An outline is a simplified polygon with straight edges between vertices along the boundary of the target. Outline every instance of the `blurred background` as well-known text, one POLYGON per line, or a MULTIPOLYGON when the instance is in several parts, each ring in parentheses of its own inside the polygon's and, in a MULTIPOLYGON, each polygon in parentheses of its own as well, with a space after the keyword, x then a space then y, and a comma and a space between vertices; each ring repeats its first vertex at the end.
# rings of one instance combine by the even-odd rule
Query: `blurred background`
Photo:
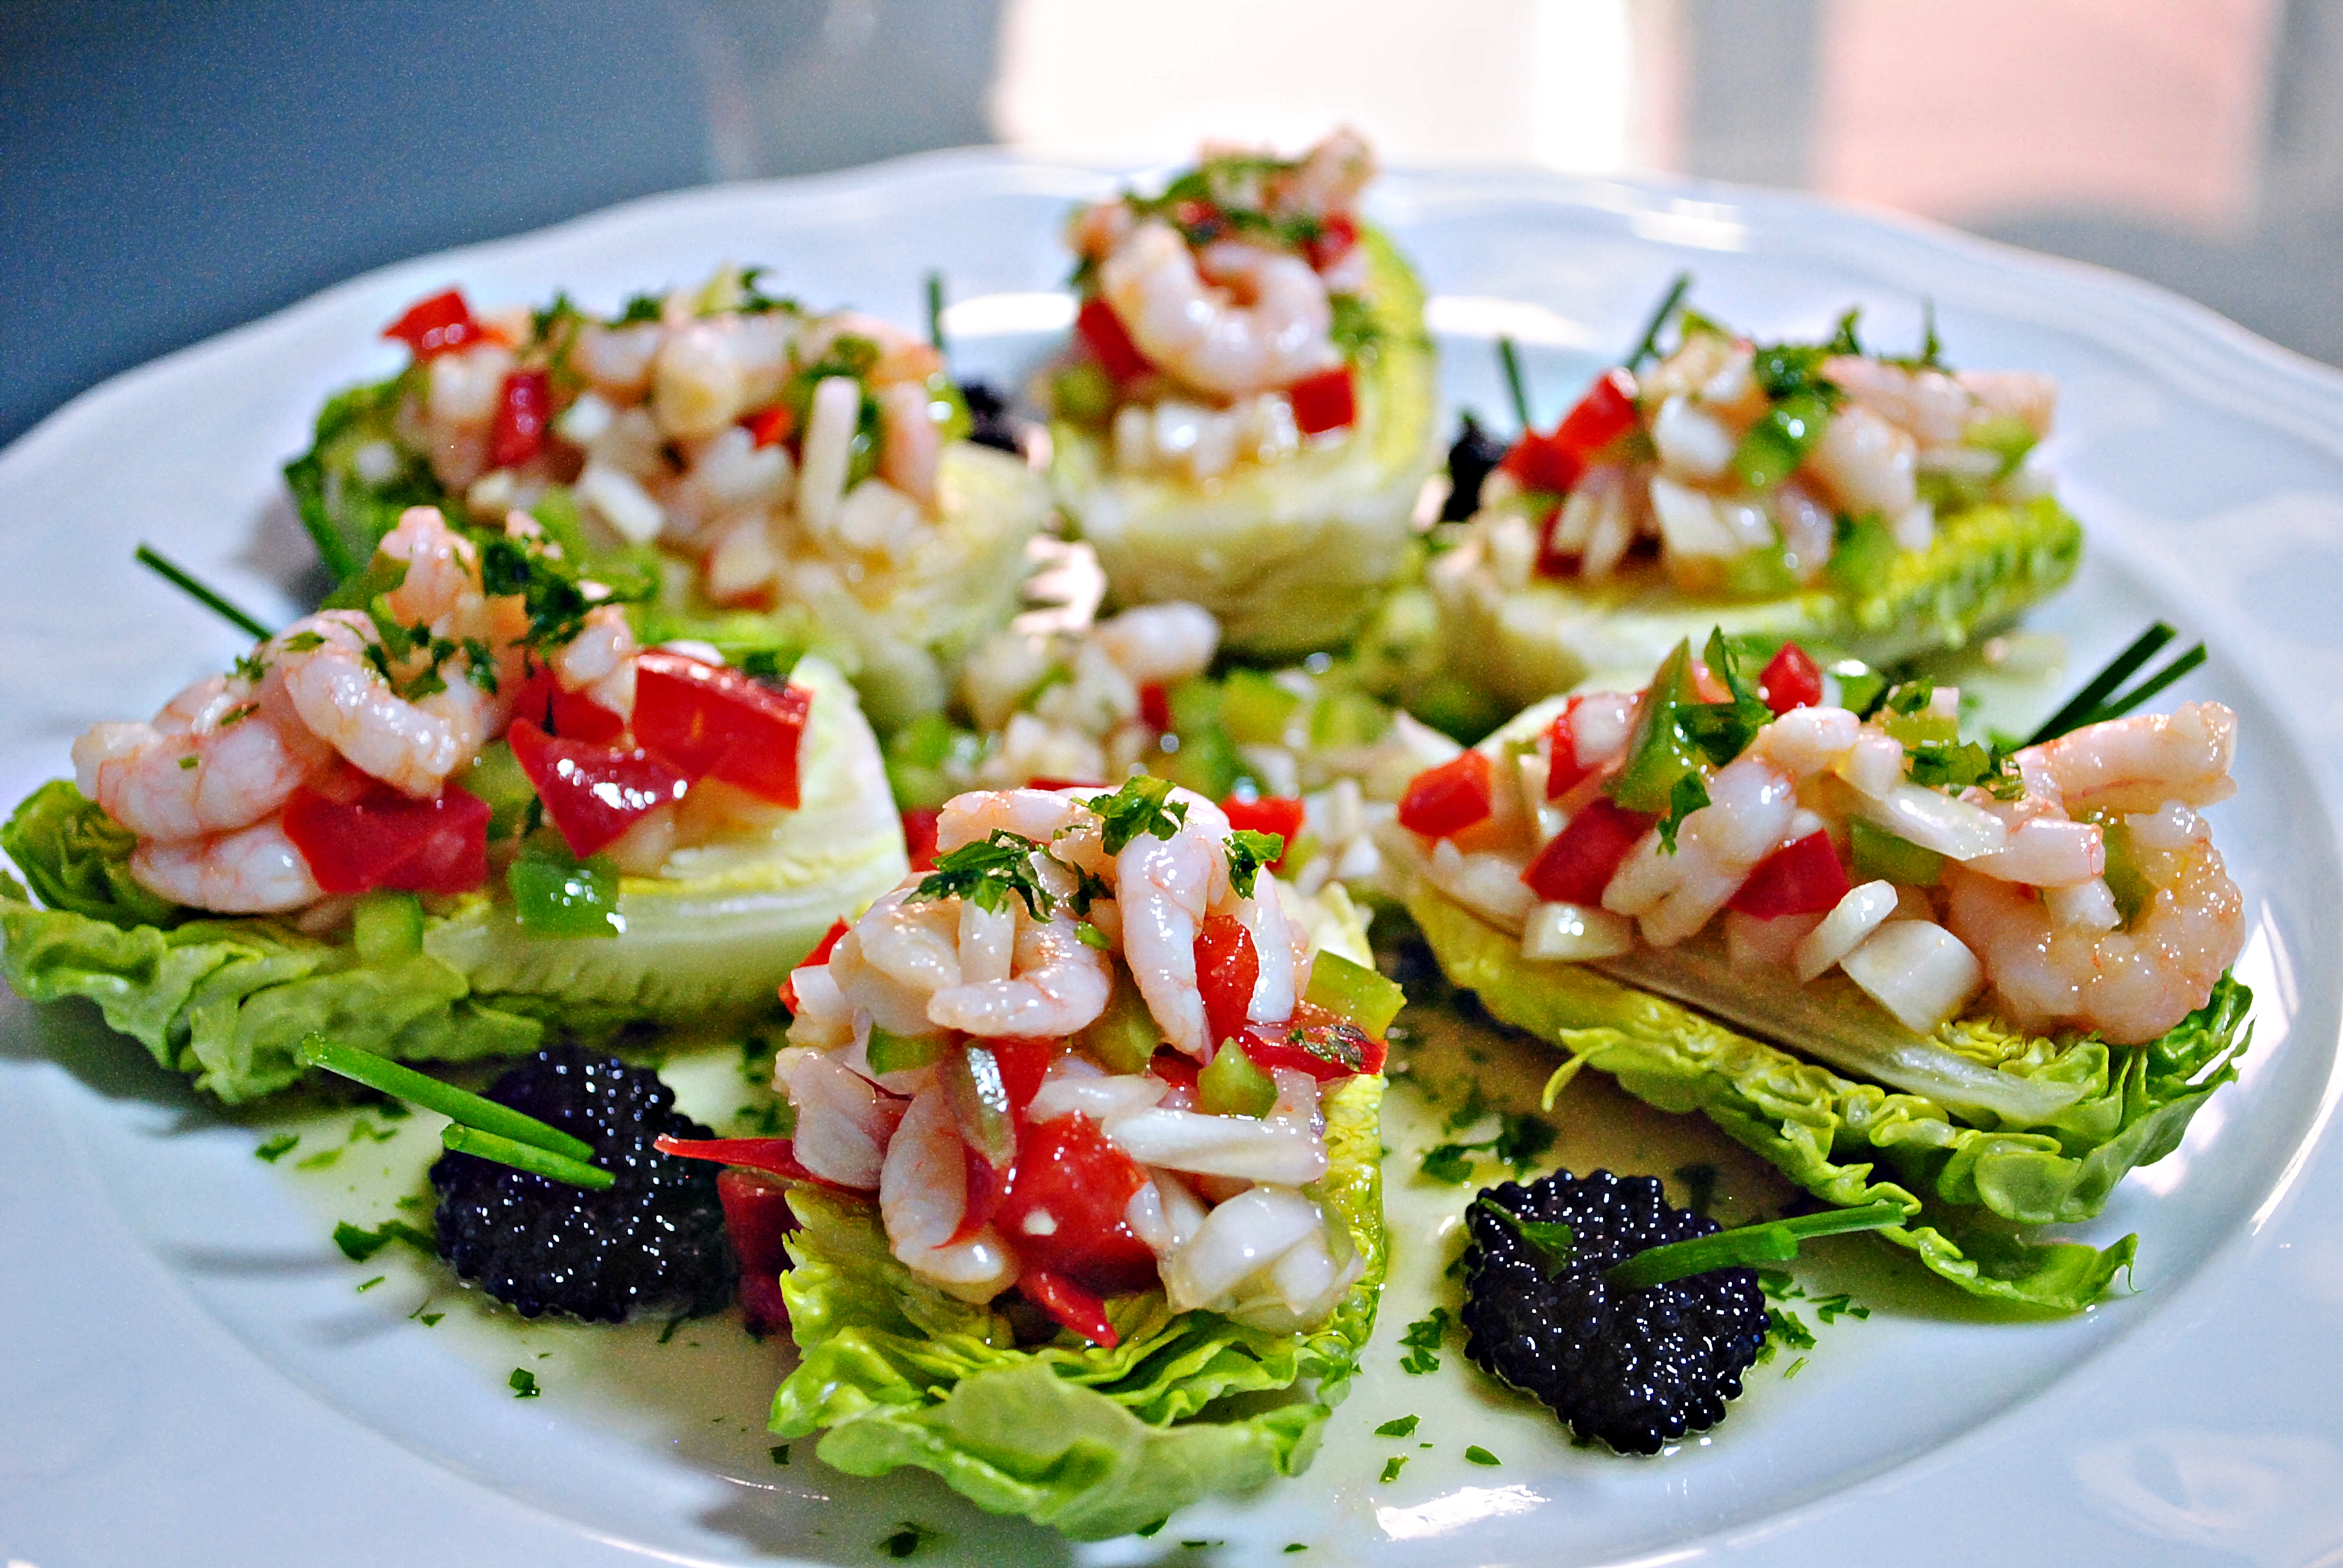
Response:
POLYGON ((102 378, 389 260, 538 226, 636 196, 707 182, 834 169, 926 148, 990 142, 1091 161, 1180 158, 1203 136, 1302 144, 1338 120, 1359 125, 1393 165, 1534 165, 1581 173, 1687 176, 1792 188, 1912 212, 1995 238, 2110 266, 2179 290, 2297 351, 2343 364, 2343 28, 2336 0, 1478 0, 1442 7, 1387 0, 0 0, 0 297, 12 317, 0 340, 0 441, 102 378))

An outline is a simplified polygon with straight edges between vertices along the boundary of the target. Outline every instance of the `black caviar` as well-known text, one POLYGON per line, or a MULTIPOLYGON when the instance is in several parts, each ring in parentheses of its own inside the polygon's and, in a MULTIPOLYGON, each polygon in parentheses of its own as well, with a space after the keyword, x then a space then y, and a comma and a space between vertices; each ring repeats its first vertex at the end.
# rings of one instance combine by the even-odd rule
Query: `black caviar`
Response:
POLYGON ((1527 1186, 1505 1181, 1481 1195, 1523 1219, 1567 1223, 1574 1231, 1570 1262, 1560 1270, 1510 1223, 1477 1201, 1466 1211, 1472 1241, 1464 1254, 1466 1353, 1487 1372, 1546 1402, 1582 1438, 1598 1439, 1622 1452, 1650 1453, 1721 1420, 1764 1342, 1767 1329, 1765 1303, 1754 1270, 1725 1268, 1643 1289, 1622 1289, 1605 1281, 1604 1271, 1647 1248, 1715 1233, 1716 1222, 1666 1204, 1658 1180, 1597 1171, 1581 1179, 1559 1171, 1527 1186))
POLYGON ((458 1152, 445 1152, 432 1166, 438 1252, 458 1273, 529 1318, 554 1311, 590 1321, 620 1322, 638 1311, 699 1315, 721 1310, 732 1299, 737 1271, 718 1194, 715 1165, 659 1154, 651 1145, 657 1135, 707 1139, 710 1131, 673 1110, 673 1092, 653 1071, 571 1046, 549 1049, 499 1076, 486 1097, 527 1113, 593 1146, 593 1163, 615 1173, 614 1186, 595 1191, 458 1152))
POLYGON ((968 439, 975 445, 990 447, 1015 455, 1021 454, 1019 422, 1001 395, 988 383, 978 379, 960 383, 961 395, 970 413, 971 425, 968 439))
POLYGON ((1479 509, 1483 487, 1489 475, 1501 464, 1509 449, 1480 427, 1471 415, 1463 415, 1460 434, 1449 450, 1447 463, 1452 487, 1440 513, 1443 521, 1458 521, 1471 518, 1479 509))

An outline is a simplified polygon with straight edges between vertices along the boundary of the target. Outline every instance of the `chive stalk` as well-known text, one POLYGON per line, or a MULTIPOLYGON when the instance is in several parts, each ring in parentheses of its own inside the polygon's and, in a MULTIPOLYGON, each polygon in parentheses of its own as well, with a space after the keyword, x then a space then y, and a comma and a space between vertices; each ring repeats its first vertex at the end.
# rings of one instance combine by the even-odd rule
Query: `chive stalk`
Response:
POLYGON ((2119 718, 2137 709, 2203 663, 2207 657, 2206 646, 2200 642, 2127 692, 2118 691, 2125 682, 2151 661, 2160 649, 2178 635, 2170 625, 2157 620, 2116 657, 2024 742, 2026 746, 2036 746, 2081 728, 2119 718))
POLYGON ((1882 1229, 1902 1223, 1906 1216, 1898 1203, 1884 1201, 1856 1208, 1834 1210, 1716 1232, 1710 1235, 1644 1250, 1605 1271, 1608 1282, 1624 1289, 1641 1289, 1714 1270, 1767 1261, 1786 1261, 1795 1257, 1801 1241, 1822 1236, 1882 1229))
POLYGON ((134 553, 136 560, 191 598, 256 639, 265 641, 274 635, 267 627, 142 541, 134 553))
MULTIPOLYGON (((448 1084, 373 1053, 331 1040, 313 1031, 301 1041, 297 1055, 305 1064, 326 1070, 448 1117, 458 1124, 585 1166, 595 1152, 589 1144, 519 1111, 448 1084)), ((588 1185, 608 1185, 588 1181, 588 1185)))
POLYGON ((441 1141, 448 1151, 469 1154, 570 1184, 596 1190, 608 1190, 616 1183, 612 1172, 535 1145, 453 1121, 442 1130, 441 1141))
POLYGON ((1510 337, 1499 337, 1497 343, 1498 353, 1512 405, 1520 428, 1523 435, 1531 433, 1533 427, 1531 410, 1524 378, 1514 343, 1510 337))
POLYGON ((942 323, 945 302, 945 280, 940 271, 930 271, 925 275, 925 291, 928 333, 930 343, 940 357, 947 353, 942 323))
POLYGON ((1693 275, 1688 271, 1677 274, 1647 324, 1634 348, 1623 363, 1631 372, 1656 354, 1658 338, 1667 321, 1675 312, 1693 282, 1693 275))

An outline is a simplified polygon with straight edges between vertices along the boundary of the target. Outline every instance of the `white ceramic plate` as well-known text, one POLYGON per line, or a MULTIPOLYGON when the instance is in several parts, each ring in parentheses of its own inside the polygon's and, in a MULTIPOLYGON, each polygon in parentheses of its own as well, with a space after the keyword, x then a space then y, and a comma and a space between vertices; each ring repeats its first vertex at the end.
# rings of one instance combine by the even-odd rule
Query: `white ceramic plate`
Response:
MULTIPOLYGON (((398 1140, 307 1173, 253 1159, 258 1131, 211 1111, 81 1010, 0 1005, 0 1561, 45 1568, 126 1564, 870 1561, 909 1523, 922 1562, 1127 1562, 1377 1563, 2203 1561, 2208 1553, 2271 1568, 2343 1561, 2342 1158, 2326 1131, 2337 1092, 2338 865, 2329 816, 2343 754, 2343 379, 2131 281, 1790 197, 1505 175, 1390 177, 1377 205, 1431 285, 1451 401, 1502 408, 1487 338, 1522 338, 1547 419, 1629 337, 1670 274, 1693 267, 1703 308, 1769 336, 1820 332, 1851 301, 1881 341, 1915 337, 1924 294, 1958 363, 2048 368, 2066 387, 2051 461, 2093 541, 2083 580, 2038 622, 2069 632, 2085 669, 2158 614, 2211 642, 2214 662, 2191 686, 2243 715, 2240 795, 2216 819, 2249 904, 2258 1031, 2241 1081, 2201 1113, 2183 1150, 2125 1184, 2091 1238, 2142 1233, 2137 1292, 2073 1322, 1987 1322, 1940 1293, 1873 1282, 1871 1318, 1833 1324, 1793 1382, 1767 1368, 1713 1440, 1648 1462, 1572 1450, 1549 1418, 1485 1389, 1452 1347, 1441 1375, 1399 1372, 1397 1331, 1425 1306, 1459 1195, 1393 1173, 1394 1283, 1369 1368, 1309 1474, 1248 1501, 1194 1509, 1157 1538, 1083 1548, 971 1512, 923 1477, 870 1484, 770 1455, 759 1419, 783 1352, 702 1324, 669 1343, 487 1322, 392 1253, 357 1270, 327 1242, 335 1218, 377 1222, 421 1155, 398 1140), (1406 1444, 1370 1431, 1403 1412, 1424 1417, 1406 1444), (544 1396, 515 1399, 508 1371, 538 1368, 544 1396), (1467 1442, 1504 1462, 1466 1465, 1467 1442)), ((988 155, 941 155, 821 180, 697 190, 384 271, 99 387, 0 454, 0 796, 63 770, 72 736, 95 719, 139 715, 238 651, 236 638, 131 565, 132 546, 150 538, 265 616, 290 617, 308 557, 276 478, 326 393, 397 363, 374 334, 409 300, 455 282, 481 303, 541 299, 561 286, 593 307, 734 261, 769 261, 795 293, 916 320, 922 270, 949 270, 962 371, 1016 367, 1067 317, 1055 236, 1068 204, 1105 178, 988 155)), ((1570 1158, 1663 1158, 1672 1132, 1596 1095, 1564 1139, 1570 1158)))

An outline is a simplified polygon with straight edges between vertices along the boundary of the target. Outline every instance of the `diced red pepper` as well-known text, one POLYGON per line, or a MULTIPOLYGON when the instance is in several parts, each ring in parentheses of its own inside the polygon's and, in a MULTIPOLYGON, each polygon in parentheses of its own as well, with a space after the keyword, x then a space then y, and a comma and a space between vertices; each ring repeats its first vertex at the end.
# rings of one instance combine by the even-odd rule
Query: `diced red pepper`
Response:
POLYGON ((1637 416, 1634 377, 1622 367, 1614 367, 1602 375, 1549 436, 1527 430, 1499 465, 1526 490, 1565 495, 1578 481, 1592 457, 1634 428, 1637 416))
POLYGON ((1060 1051, 1061 1042, 1050 1040, 1003 1038, 985 1040, 999 1065, 1013 1114, 1021 1118, 1041 1084, 1052 1060, 1060 1051))
POLYGON ((1337 214, 1322 220, 1318 232, 1304 246, 1306 256, 1314 270, 1322 271, 1339 260, 1355 246, 1359 236, 1356 222, 1347 214, 1337 214))
POLYGON ((451 289, 417 302, 382 332, 385 338, 406 342, 417 359, 427 359, 471 346, 491 336, 474 317, 460 292, 451 289))
POLYGON ((1071 789, 1104 789, 1103 780, 1068 779, 1051 776, 1037 776, 1027 780, 1025 788, 1052 792, 1071 789))
MULTIPOLYGON (((850 929, 847 920, 841 919, 836 920, 808 955, 795 968, 820 967, 827 963, 832 951, 850 929)), ((790 1013, 795 1014, 799 1010, 799 1000, 793 987, 793 969, 791 978, 785 979, 779 990, 779 1000, 790 1013)))
POLYGON ((995 1213, 994 1222, 1025 1264, 1061 1275, 1102 1295, 1146 1288, 1157 1281, 1155 1256, 1130 1228, 1124 1214, 1131 1199, 1148 1180, 1139 1166, 1087 1116, 1076 1113, 1028 1127, 1021 1137, 1015 1174, 995 1213))
POLYGON ((519 719, 509 727, 507 737, 521 769, 538 792, 548 817, 574 854, 582 859, 608 846, 654 809, 682 800, 689 787, 686 775, 673 765, 640 748, 626 750, 601 744, 550 736, 528 719, 519 719))
POLYGON ((795 809, 799 803, 799 755, 812 699, 809 691, 794 684, 775 691, 742 672, 656 648, 638 655, 634 731, 639 745, 672 764, 691 780, 711 776, 780 806, 795 809))
POLYGON ((1561 713, 1557 713, 1549 729, 1549 769, 1545 793, 1548 800, 1559 799, 1597 769, 1595 765, 1582 764, 1578 759, 1574 720, 1584 699, 1574 696, 1561 713))
POLYGON ((792 1141, 785 1138, 760 1138, 684 1140, 662 1133, 654 1140, 654 1147, 660 1152, 680 1158, 698 1159, 770 1174, 787 1181, 809 1183, 840 1191, 858 1191, 814 1174, 799 1162, 794 1153, 792 1141))
POLYGON ((1606 798, 1597 798, 1580 809, 1529 865, 1520 879, 1544 901, 1600 906, 1604 890, 1625 858, 1656 819, 1654 816, 1629 810, 1606 798))
POLYGON ((1139 713, 1143 723, 1158 731, 1168 731, 1172 726, 1168 691, 1164 684, 1151 682, 1139 688, 1139 713))
POLYGON ((1282 1068, 1306 1072, 1322 1082, 1353 1075, 1380 1073, 1387 1058, 1388 1043, 1365 1033, 1353 1024, 1304 1001, 1298 1003, 1294 1015, 1285 1024, 1250 1024, 1241 1038, 1247 1057, 1263 1071, 1282 1068))
POLYGON ((1408 786, 1398 807, 1397 819, 1402 826, 1426 838, 1449 837, 1491 817, 1493 807, 1493 769, 1488 757, 1470 749, 1453 760, 1421 772, 1408 786))
POLYGON ((516 720, 524 719, 561 738, 603 743, 615 742, 627 732, 627 720, 580 692, 564 690, 549 669, 540 668, 529 675, 516 693, 510 718, 516 720))
POLYGON ((1785 642, 1765 667, 1760 677, 1760 691, 1768 708, 1778 716, 1802 707, 1820 705, 1824 695, 1822 673, 1815 660, 1795 642, 1785 642))
POLYGON ((1225 216, 1221 208, 1213 203, 1197 198, 1186 198, 1173 205, 1173 218, 1178 226, 1187 232, 1192 243, 1210 238, 1225 226, 1225 216))
POLYGON ((900 818, 910 869, 919 872, 932 871, 937 849, 940 809, 934 808, 914 808, 901 811, 900 818))
POLYGON ((1201 1070, 1201 1063, 1172 1048, 1166 1046, 1158 1049, 1151 1059, 1147 1070, 1173 1088, 1184 1088, 1192 1092, 1196 1090, 1201 1070))
POLYGON ((1093 295, 1082 303, 1077 319, 1077 331, 1092 356, 1111 378, 1120 384, 1151 373, 1153 367, 1134 345, 1121 321, 1103 297, 1093 295))
POLYGON ((784 1239, 799 1227, 789 1205, 786 1184, 759 1173, 729 1167, 718 1173, 717 1189, 739 1271, 738 1298, 751 1332, 761 1334, 788 1325, 788 1313, 778 1276, 791 1266, 784 1239))
POLYGON ((1818 830, 1779 849, 1759 863, 1726 904, 1729 909, 1765 920, 1792 915, 1825 913, 1834 909, 1851 889, 1848 874, 1826 832, 1818 830))
POLYGON ((535 457, 544 445, 547 427, 552 415, 552 391, 549 375, 544 370, 516 370, 505 378, 490 428, 489 453, 492 467, 503 468, 518 467, 535 457))
POLYGON ((1016 1289, 1060 1326, 1101 1347, 1112 1348, 1119 1343, 1119 1336, 1105 1313, 1102 1298, 1065 1277, 1047 1270, 1029 1269, 1020 1275, 1016 1289))
POLYGON ((378 889, 456 894, 478 889, 487 881, 486 840, 492 808, 454 783, 445 786, 437 797, 421 800, 352 770, 345 770, 316 787, 303 786, 286 802, 283 827, 323 892, 346 895, 378 889))
POLYGON ((760 448, 785 442, 794 431, 794 415, 787 405, 777 406, 742 416, 739 423, 751 436, 753 447, 760 448))
POLYGON ((1583 559, 1583 552, 1562 550, 1554 542, 1563 508, 1557 506, 1548 510, 1539 524, 1537 554, 1534 564, 1536 575, 1552 578, 1570 578, 1579 574, 1583 559))
POLYGON ((1249 800, 1232 794, 1221 802, 1221 808, 1234 830, 1249 830, 1278 834, 1286 847, 1271 867, 1272 871, 1282 869, 1303 829, 1306 818, 1304 804, 1298 797, 1262 797, 1249 800))
POLYGON ((1354 381, 1352 368, 1345 364, 1313 375, 1295 383, 1288 390, 1296 425, 1302 435, 1314 435, 1351 426, 1356 418, 1354 381))
POLYGON ((1210 916, 1203 921, 1193 947, 1198 985, 1206 1018, 1209 1040, 1214 1045, 1242 1033, 1259 976, 1259 957, 1249 930, 1232 916, 1210 916))

